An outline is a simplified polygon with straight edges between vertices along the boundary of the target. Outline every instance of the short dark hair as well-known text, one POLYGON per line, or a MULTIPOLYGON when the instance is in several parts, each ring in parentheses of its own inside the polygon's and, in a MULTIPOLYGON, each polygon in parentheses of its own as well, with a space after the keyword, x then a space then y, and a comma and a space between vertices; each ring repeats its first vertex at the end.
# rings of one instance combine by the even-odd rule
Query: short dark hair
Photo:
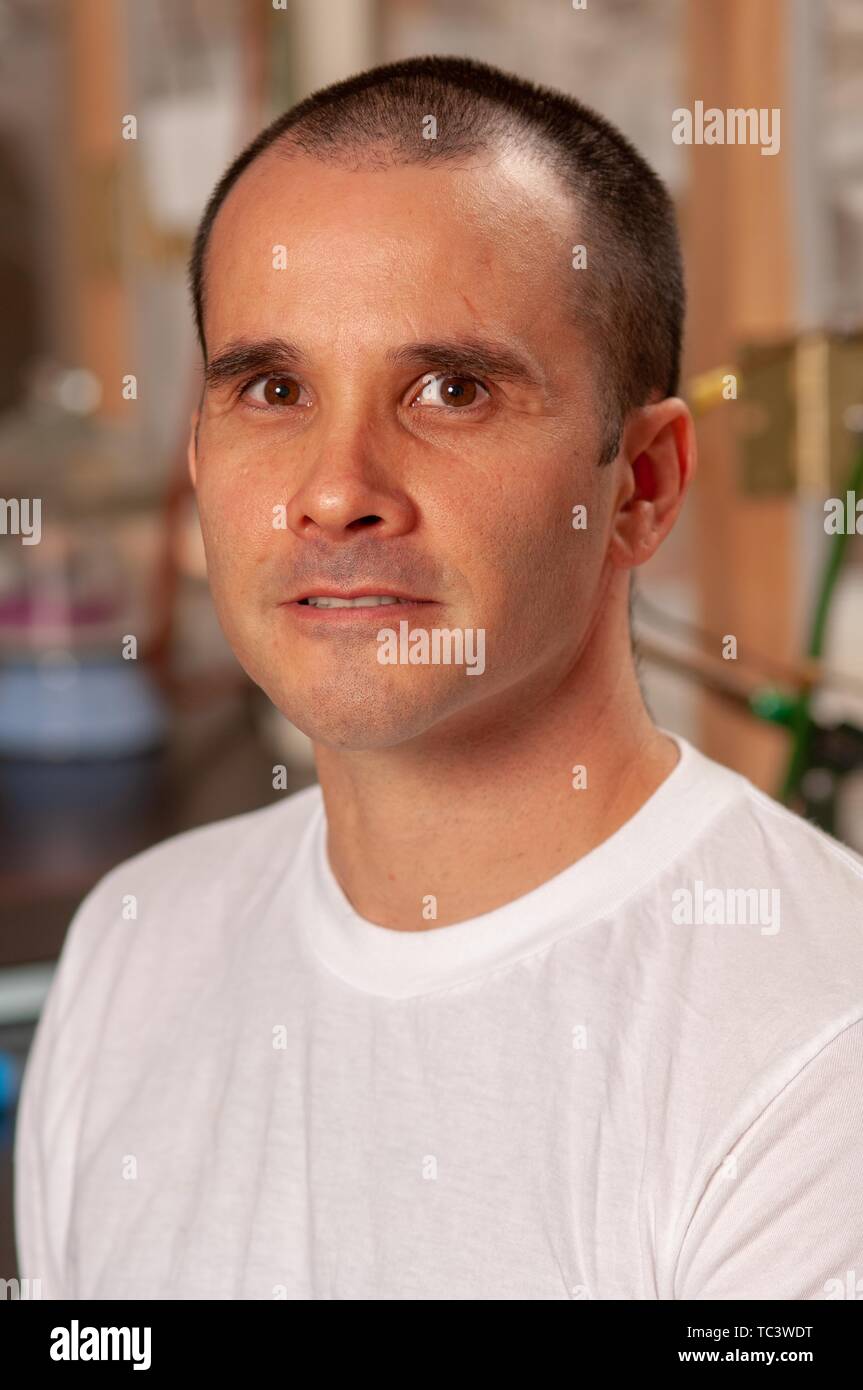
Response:
POLYGON ((630 142, 605 118, 573 98, 468 58, 427 56, 382 65, 316 92, 273 120, 232 162, 209 199, 195 237, 189 263, 189 278, 198 336, 205 361, 207 353, 204 331, 206 249, 216 214, 238 178, 258 156, 275 144, 287 155, 305 153, 324 162, 383 167, 460 159, 504 145, 531 153, 558 174, 585 218, 579 233, 587 249, 587 266, 579 271, 580 303, 596 354, 603 420, 602 463, 615 457, 625 416, 633 407, 678 393, 685 296, 682 260, 673 204, 662 182, 630 142), (436 118, 435 138, 423 138, 423 122, 430 114, 436 118))

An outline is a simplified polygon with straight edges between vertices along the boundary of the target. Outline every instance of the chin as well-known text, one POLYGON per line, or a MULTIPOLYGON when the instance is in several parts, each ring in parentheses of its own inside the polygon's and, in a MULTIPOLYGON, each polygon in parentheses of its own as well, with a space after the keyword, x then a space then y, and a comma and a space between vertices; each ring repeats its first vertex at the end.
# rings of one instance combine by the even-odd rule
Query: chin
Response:
POLYGON ((278 680, 258 683, 282 714, 315 744, 340 750, 359 751, 393 748, 420 737, 454 711, 461 702, 452 690, 433 689, 422 683, 407 689, 381 683, 353 682, 347 675, 339 682, 311 682, 299 690, 293 682, 290 688, 278 680))
POLYGON ((292 701, 279 704, 280 711, 316 745, 347 751, 371 751, 397 747, 424 734, 437 721, 426 712, 407 719, 404 711, 388 717, 382 712, 370 713, 349 708, 318 710, 313 711, 292 701))

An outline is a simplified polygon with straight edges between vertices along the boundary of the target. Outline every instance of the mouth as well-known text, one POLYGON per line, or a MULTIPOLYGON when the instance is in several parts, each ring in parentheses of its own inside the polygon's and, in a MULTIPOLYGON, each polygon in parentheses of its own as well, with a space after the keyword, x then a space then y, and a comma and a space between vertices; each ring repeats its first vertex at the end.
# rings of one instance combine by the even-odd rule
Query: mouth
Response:
POLYGON ((312 595, 297 601, 299 605, 322 609, 341 608, 366 608, 410 604, 423 601, 400 598, 390 595, 365 595, 357 597, 347 597, 312 595))
POLYGON ((318 589, 305 592, 279 605, 292 614, 299 627, 317 635, 327 631, 359 631, 376 630, 383 623, 398 627, 399 621, 420 622, 427 621, 430 610, 439 608, 438 601, 415 597, 403 592, 377 591, 370 585, 366 587, 340 591, 323 586, 318 589))
POLYGON ((417 606, 434 602, 399 591, 385 589, 378 591, 369 585, 351 590, 339 590, 325 586, 302 593, 287 604, 291 608, 305 610, 338 610, 375 609, 387 606, 417 606))

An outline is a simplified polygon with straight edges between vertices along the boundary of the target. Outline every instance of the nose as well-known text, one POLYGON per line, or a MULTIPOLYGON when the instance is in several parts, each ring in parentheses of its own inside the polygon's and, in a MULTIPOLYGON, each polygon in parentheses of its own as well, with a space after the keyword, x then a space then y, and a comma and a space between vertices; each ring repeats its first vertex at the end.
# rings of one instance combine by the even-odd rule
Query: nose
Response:
POLYGON ((360 533, 376 533, 383 539, 407 534, 416 525, 416 508, 405 490, 403 479, 381 461, 380 441, 375 449, 367 433, 358 431, 349 438, 332 435, 321 443, 304 479, 288 503, 287 520, 292 531, 302 539, 350 540, 360 533))

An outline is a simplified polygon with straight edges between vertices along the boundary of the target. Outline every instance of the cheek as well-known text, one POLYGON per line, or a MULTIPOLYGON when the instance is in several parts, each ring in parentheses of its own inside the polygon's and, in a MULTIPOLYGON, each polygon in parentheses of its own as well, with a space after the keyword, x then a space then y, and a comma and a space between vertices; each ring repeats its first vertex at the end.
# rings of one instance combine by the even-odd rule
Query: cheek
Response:
POLYGON ((518 608, 521 643, 527 651, 564 654, 576 647, 592 622, 601 596, 605 538, 604 491, 602 481, 573 468, 571 483, 569 475, 551 495, 551 504, 535 512, 539 523, 523 540, 518 558, 521 592, 518 608))
POLYGON ((253 576, 259 567, 272 557, 272 552, 285 532, 273 528, 273 502, 265 486, 255 485, 251 471, 240 468, 229 472, 217 469, 208 470, 206 466, 199 471, 197 494, 198 508, 211 582, 230 575, 231 582, 242 584, 244 576, 253 576))
POLYGON ((472 520, 463 537, 467 570, 475 580, 475 593, 495 595, 499 603, 512 596, 512 616, 540 604, 547 614, 550 600, 567 593, 575 594, 589 584, 590 576, 601 567, 605 536, 604 493, 600 481, 567 455, 566 460, 532 458, 529 473, 502 479, 489 488, 485 506, 474 493, 463 514, 472 520))

